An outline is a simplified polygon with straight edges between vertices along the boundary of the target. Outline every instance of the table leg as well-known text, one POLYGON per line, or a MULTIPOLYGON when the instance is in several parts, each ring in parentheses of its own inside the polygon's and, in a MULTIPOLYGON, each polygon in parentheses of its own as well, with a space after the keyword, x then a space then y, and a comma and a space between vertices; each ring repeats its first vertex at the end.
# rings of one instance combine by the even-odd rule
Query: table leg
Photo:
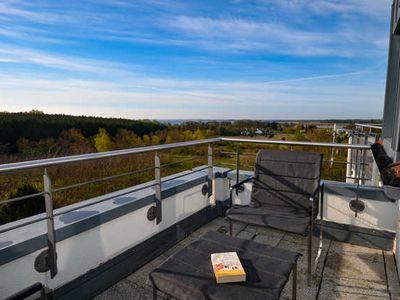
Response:
POLYGON ((296 300, 297 294, 297 261, 296 261, 293 267, 292 272, 292 299, 295 300, 296 300))

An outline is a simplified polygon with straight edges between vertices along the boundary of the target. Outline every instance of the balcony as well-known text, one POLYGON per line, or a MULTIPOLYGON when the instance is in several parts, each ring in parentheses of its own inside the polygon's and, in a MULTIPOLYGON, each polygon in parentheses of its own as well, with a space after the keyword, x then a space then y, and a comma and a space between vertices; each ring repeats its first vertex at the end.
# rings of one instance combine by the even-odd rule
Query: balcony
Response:
MULTIPOLYGON (((395 253, 398 211, 398 201, 387 195, 383 187, 364 184, 370 181, 364 179, 370 147, 366 145, 300 142, 222 138, 155 146, 10 164, 0 166, 0 175, 28 171, 34 169, 44 170, 44 191, 40 193, 46 200, 46 213, 23 219, 0 226, 0 298, 9 297, 39 282, 46 288, 46 293, 58 299, 76 298, 83 299, 95 297, 102 299, 116 298, 145 299, 151 297, 151 290, 146 281, 149 271, 175 252, 208 230, 228 232, 223 213, 230 205, 229 186, 252 173, 240 158, 250 154, 241 151, 244 145, 255 144, 259 147, 304 147, 313 151, 337 149, 358 152, 357 160, 343 162, 355 170, 346 173, 342 181, 334 181, 328 174, 324 180, 325 190, 323 197, 323 252, 316 264, 312 285, 308 288, 305 278, 305 256, 299 261, 298 299, 331 299, 333 294, 338 298, 381 299, 392 299, 400 296, 395 253), (86 184, 80 183, 65 187, 52 188, 52 179, 46 170, 74 163, 142 154, 151 153, 154 157, 154 180, 102 195, 57 209, 52 209, 53 194, 60 190, 86 184), (207 146, 206 165, 161 177, 164 164, 160 160, 162 152, 177 149, 184 149, 202 145, 207 146), (234 154, 224 153, 225 157, 231 155, 226 166, 218 160, 218 146, 222 143, 237 150, 234 154), (365 205, 361 211, 351 205, 355 199, 365 205), (236 163, 228 168, 232 158, 236 158, 236 163)), ((234 236, 305 253, 307 240, 301 236, 234 223, 234 236)), ((250 202, 251 183, 246 183, 242 191, 233 197, 233 204, 246 205, 250 202)), ((291 284, 287 285, 281 299, 290 298, 291 284)), ((336 158, 326 156, 327 164, 335 163, 336 158)), ((314 234, 316 240, 321 227, 316 227, 314 234)))
MULTIPOLYGON (((389 251, 359 246, 341 242, 324 239, 324 249, 316 268, 311 287, 307 285, 306 274, 307 270, 305 254, 300 260, 298 268, 298 299, 396 299, 400 293, 393 253, 389 251)), ((192 233, 176 245, 145 265, 135 272, 120 281, 96 297, 95 300, 116 299, 152 299, 152 289, 147 280, 147 275, 170 256, 209 230, 213 230, 221 232, 227 232, 228 225, 224 218, 218 217, 192 233)), ((265 244, 306 254, 307 251, 306 239, 300 236, 271 229, 263 229, 248 225, 238 224, 234 227, 234 235, 240 238, 253 240, 265 244)), ((281 299, 291 299, 291 278, 282 294, 281 299)), ((160 299, 169 299, 167 295, 159 294, 160 299)))

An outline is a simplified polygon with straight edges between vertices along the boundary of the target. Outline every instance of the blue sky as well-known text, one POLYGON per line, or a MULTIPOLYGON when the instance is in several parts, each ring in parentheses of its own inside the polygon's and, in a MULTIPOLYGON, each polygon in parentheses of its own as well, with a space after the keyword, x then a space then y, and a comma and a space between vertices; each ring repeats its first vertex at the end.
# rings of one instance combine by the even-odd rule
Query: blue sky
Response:
POLYGON ((196 1, 154 0, 71 0, 67 1, 39 0, 1 0, 0 5, 0 111, 24 111, 36 109, 49 113, 159 119, 193 118, 214 119, 312 119, 335 118, 382 118, 386 71, 391 1, 387 0, 200 0, 196 1))

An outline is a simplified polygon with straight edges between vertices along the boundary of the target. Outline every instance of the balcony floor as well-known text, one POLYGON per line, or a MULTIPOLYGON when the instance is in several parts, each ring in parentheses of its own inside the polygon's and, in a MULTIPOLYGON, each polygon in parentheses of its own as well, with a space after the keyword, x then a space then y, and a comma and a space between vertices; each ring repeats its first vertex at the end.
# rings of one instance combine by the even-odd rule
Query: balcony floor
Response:
MULTIPOLYGON (((311 288, 306 285, 306 264, 307 238, 270 229, 266 229, 238 223, 234 223, 233 231, 235 236, 245 239, 251 239, 258 242, 303 253, 299 261, 298 278, 298 299, 383 299, 400 299, 400 288, 393 253, 324 239, 323 252, 317 265, 311 288)), ((218 218, 197 230, 175 246, 140 269, 116 284, 95 298, 96 300, 111 299, 152 299, 152 289, 147 280, 148 273, 171 255, 193 241, 203 233, 210 230, 228 230, 227 222, 222 218, 218 218)), ((291 299, 291 284, 290 280, 282 294, 281 299, 291 299)), ((160 294, 158 299, 170 299, 160 294)), ((317 237, 313 243, 317 245, 317 237)))

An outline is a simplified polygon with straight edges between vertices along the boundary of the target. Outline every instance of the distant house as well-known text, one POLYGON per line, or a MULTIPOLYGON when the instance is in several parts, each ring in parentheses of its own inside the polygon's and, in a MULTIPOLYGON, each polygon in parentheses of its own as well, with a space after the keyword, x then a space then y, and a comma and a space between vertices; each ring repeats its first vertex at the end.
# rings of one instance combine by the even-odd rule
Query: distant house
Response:
POLYGON ((255 134, 258 135, 262 135, 265 133, 263 131, 257 128, 255 131, 255 134))
POLYGON ((241 131, 241 133, 239 134, 247 136, 251 135, 251 133, 248 129, 247 131, 247 127, 245 130, 241 131))

